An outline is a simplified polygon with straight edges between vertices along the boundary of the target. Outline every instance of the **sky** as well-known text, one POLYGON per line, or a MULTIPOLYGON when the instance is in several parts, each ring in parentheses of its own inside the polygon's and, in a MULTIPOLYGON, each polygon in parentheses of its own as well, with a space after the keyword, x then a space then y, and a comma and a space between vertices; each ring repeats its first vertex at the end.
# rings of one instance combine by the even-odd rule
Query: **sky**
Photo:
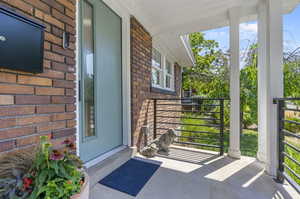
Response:
MULTIPOLYGON (((291 51, 295 49, 300 46, 300 4, 292 13, 284 15, 283 21, 284 25, 284 51, 291 51)), ((240 24, 240 33, 241 57, 243 57, 243 52, 245 52, 249 46, 249 44, 253 43, 257 41, 257 22, 249 22, 247 23, 240 24)), ((205 38, 215 40, 219 43, 219 47, 225 51, 229 49, 229 27, 226 27, 213 30, 202 32, 205 34, 205 38)))

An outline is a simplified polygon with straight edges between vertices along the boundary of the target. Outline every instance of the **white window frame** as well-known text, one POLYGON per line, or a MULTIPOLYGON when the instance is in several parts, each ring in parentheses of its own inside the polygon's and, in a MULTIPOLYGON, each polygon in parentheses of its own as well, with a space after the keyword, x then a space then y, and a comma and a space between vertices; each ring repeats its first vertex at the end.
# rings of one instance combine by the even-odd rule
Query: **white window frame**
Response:
MULTIPOLYGON (((175 65, 173 61, 166 56, 166 54, 162 53, 159 49, 155 48, 152 50, 155 50, 160 53, 161 57, 161 67, 155 66, 153 63, 153 58, 152 56, 152 61, 151 66, 152 64, 151 71, 151 79, 153 75, 153 70, 158 71, 159 71, 160 76, 160 80, 159 84, 153 84, 152 79, 151 81, 152 87, 161 89, 174 92, 175 90, 175 65), (166 78, 167 76, 170 77, 170 88, 167 88, 166 85, 166 78), (167 71, 167 62, 169 62, 171 66, 171 73, 170 75, 167 71)), ((153 52, 152 55, 153 57, 153 52)))
POLYGON ((169 60, 166 58, 165 57, 164 78, 164 82, 165 86, 164 84, 165 89, 174 91, 175 89, 175 74, 174 74, 175 72, 174 67, 175 69, 174 63, 173 63, 169 60), (170 86, 168 89, 166 81, 167 77, 171 78, 170 79, 170 86), (169 69, 171 70, 169 74, 167 68, 167 62, 169 62, 171 68, 169 69))
POLYGON ((164 61, 162 53, 158 50, 154 48, 153 49, 152 56, 151 69, 151 83, 153 87, 163 88, 163 70, 164 66, 163 66, 164 61), (154 63, 154 58, 153 60, 154 56, 153 58, 154 53, 153 52, 156 51, 160 54, 160 67, 156 65, 152 64, 154 63), (158 71, 159 73, 159 80, 160 80, 158 84, 153 83, 152 79, 153 75, 153 71, 158 71))

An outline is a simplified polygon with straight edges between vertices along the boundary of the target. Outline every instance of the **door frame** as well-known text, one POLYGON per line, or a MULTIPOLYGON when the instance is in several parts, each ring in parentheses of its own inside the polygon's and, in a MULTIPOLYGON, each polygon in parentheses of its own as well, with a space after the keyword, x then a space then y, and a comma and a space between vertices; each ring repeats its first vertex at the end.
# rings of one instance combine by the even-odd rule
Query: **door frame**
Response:
MULTIPOLYGON (((117 14, 122 20, 122 83, 122 120, 123 118, 122 124, 123 146, 107 153, 100 156, 89 162, 87 162, 85 166, 90 167, 100 162, 104 159, 112 155, 125 147, 124 146, 131 146, 131 96, 130 59, 130 15, 126 8, 125 8, 114 0, 102 0, 105 4, 117 14)), ((77 155, 80 156, 80 131, 81 127, 80 116, 80 110, 79 91, 79 87, 78 83, 81 64, 80 61, 81 52, 80 48, 81 48, 80 40, 81 36, 80 19, 80 3, 81 2, 77 1, 76 6, 76 27, 77 31, 76 44, 76 75, 77 79, 76 90, 76 118, 77 122, 76 131, 76 137, 77 155)))

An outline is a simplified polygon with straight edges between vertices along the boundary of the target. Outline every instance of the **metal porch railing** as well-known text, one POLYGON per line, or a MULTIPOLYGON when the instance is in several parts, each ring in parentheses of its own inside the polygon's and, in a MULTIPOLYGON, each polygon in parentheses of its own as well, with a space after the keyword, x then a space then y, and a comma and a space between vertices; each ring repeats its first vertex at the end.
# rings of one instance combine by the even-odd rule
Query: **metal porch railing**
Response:
POLYGON ((224 99, 187 98, 153 98, 154 108, 154 120, 153 131, 154 139, 165 132, 170 128, 175 129, 177 137, 175 141, 175 144, 183 146, 209 149, 213 148, 220 151, 220 155, 224 155, 224 99))
POLYGON ((278 136, 279 150, 278 154, 279 162, 277 180, 282 183, 285 179, 300 193, 300 107, 300 98, 280 98, 278 99, 274 99, 274 103, 278 104, 277 105, 278 113, 278 136))

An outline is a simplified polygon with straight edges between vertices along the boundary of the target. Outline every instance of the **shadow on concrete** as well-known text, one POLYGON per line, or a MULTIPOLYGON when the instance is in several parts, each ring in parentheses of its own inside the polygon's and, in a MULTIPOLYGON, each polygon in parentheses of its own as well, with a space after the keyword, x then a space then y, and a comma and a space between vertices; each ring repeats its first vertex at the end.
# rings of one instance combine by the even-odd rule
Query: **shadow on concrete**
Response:
MULTIPOLYGON (((220 156, 216 153, 212 153, 185 148, 174 148, 172 147, 168 156, 161 156, 149 159, 138 156, 141 160, 159 163, 161 166, 152 177, 135 199, 138 199, 218 199, 300 199, 299 194, 286 184, 282 185, 275 183, 271 176, 266 175, 263 168, 254 158, 244 157, 240 160, 230 158, 226 156, 220 156)), ((131 199, 135 198, 117 191, 100 185, 97 185, 92 191, 92 195, 91 199, 97 199, 100 197, 103 199, 131 199)))

